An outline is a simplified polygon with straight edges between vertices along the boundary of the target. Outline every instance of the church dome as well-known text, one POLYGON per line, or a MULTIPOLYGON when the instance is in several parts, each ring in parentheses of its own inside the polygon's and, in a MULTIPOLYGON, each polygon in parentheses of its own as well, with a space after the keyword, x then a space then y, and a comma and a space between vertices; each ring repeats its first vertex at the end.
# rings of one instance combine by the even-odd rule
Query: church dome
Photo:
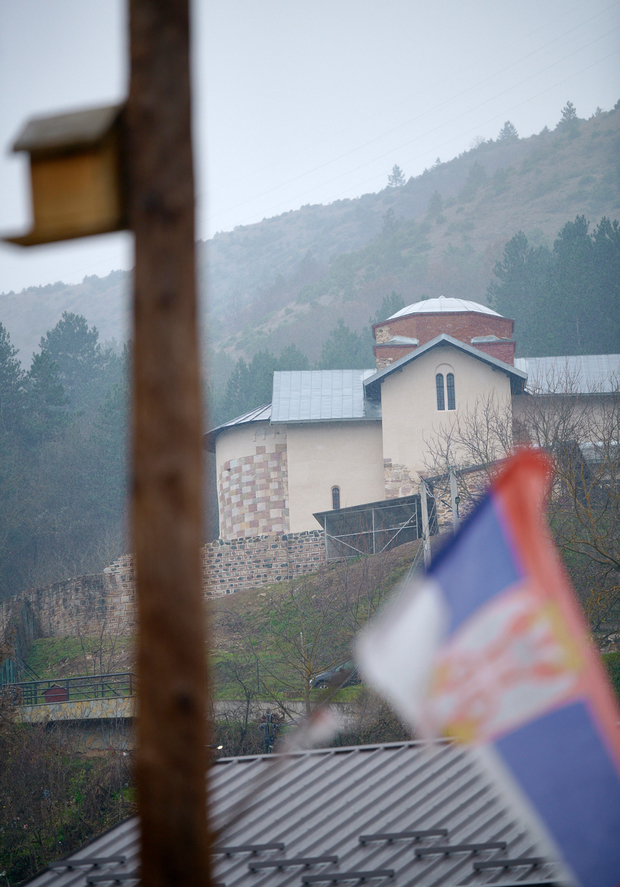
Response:
POLYGON ((400 310, 387 319, 391 320, 413 314, 461 313, 475 312, 494 316, 501 317, 498 313, 488 307, 478 303, 458 298, 439 296, 441 297, 424 300, 414 303, 400 310))

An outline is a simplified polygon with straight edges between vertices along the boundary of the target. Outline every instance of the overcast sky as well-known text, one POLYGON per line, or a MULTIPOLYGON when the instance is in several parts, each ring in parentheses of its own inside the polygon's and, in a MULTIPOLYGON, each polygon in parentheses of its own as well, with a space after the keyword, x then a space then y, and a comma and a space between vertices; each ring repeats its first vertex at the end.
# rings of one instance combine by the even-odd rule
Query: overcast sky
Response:
MULTIPOLYGON (((620 2, 605 0, 440 0, 250 0, 194 0, 194 118, 198 235, 202 238, 312 203, 325 203, 382 189, 394 164, 415 177, 439 157, 445 161, 468 149, 477 137, 494 138, 508 118, 524 137, 556 124, 568 99, 581 117, 590 117, 598 106, 609 111, 620 97, 620 2)), ((13 234, 31 227, 26 159, 9 151, 22 125, 30 116, 118 101, 127 93, 126 2, 113 0, 0 0, 0 232, 13 234)), ((111 269, 132 267, 131 240, 128 234, 114 234, 72 243, 24 249, 0 245, 0 292, 56 281, 79 282, 88 274, 106 275, 111 269)))

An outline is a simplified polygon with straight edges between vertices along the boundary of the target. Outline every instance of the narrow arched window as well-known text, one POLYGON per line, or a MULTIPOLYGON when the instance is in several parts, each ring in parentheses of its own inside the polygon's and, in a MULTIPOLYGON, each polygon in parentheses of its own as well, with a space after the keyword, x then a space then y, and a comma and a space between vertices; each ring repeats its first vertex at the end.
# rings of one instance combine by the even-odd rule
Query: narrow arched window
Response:
POLYGON ((437 410, 445 410, 444 382, 443 374, 437 372, 436 377, 436 384, 437 406, 437 410))
POLYGON ((448 410, 456 410, 455 399, 455 388, 454 373, 448 373, 446 378, 447 388, 447 396, 448 410))
POLYGON ((340 509, 340 489, 338 486, 334 486, 331 491, 332 495, 332 509, 336 510, 340 509))

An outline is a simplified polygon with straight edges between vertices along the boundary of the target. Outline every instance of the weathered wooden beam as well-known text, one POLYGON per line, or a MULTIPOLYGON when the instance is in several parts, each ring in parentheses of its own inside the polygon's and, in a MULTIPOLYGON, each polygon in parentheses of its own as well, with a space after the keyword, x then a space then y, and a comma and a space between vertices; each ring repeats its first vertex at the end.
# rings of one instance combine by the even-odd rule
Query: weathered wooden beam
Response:
POLYGON ((207 688, 205 621, 203 613, 200 552, 202 468, 200 396, 194 242, 194 188, 192 155, 188 0, 130 0, 131 83, 126 113, 126 145, 129 224, 135 235, 133 391, 133 465, 132 526, 137 578, 139 633, 137 661, 140 680, 136 777, 142 837, 141 882, 149 887, 199 887, 210 884, 206 797, 207 742, 207 688))

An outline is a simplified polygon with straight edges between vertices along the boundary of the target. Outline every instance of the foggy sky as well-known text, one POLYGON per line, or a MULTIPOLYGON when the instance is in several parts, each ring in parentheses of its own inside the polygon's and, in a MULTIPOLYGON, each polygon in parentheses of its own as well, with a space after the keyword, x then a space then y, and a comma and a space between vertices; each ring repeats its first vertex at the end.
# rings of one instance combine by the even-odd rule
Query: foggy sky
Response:
MULTIPOLYGON (((394 164, 415 177, 439 157, 445 161, 470 148, 475 138, 494 138, 508 118, 523 137, 555 126, 568 99, 581 117, 590 117, 598 105, 609 111, 620 97, 620 3, 607 0, 470 0, 436 0, 431 4, 404 0, 194 0, 194 122, 198 236, 202 238, 312 203, 325 203, 382 189, 394 164)), ((30 218, 26 160, 8 151, 24 122, 31 116, 122 100, 127 83, 126 3, 117 0, 0 0, 0 233, 27 230, 30 218)), ((0 292, 61 280, 72 282, 132 265, 130 235, 117 234, 27 250, 0 245, 0 292)))

